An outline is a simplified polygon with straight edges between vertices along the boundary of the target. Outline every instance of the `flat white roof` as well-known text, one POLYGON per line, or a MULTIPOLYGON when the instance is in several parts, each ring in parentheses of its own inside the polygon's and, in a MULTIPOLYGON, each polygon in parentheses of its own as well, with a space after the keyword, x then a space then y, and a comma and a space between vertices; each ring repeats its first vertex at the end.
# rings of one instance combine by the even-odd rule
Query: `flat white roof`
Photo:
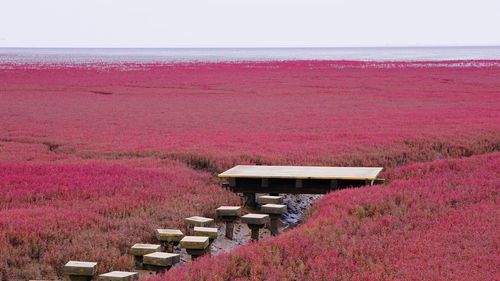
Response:
POLYGON ((374 180, 383 169, 382 167, 331 167, 309 166, 273 166, 251 165, 238 165, 218 175, 219 178, 274 178, 309 179, 337 179, 360 180, 374 180))

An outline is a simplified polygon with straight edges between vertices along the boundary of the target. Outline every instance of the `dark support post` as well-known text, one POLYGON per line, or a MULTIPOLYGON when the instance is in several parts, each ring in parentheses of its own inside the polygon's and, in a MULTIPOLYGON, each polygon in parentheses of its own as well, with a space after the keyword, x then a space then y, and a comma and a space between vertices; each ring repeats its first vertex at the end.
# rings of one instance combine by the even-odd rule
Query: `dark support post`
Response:
POLYGON ((186 252, 190 255, 192 260, 194 260, 202 256, 208 252, 209 252, 209 245, 207 248, 202 250, 198 250, 186 249, 186 252))
POLYGON ((263 225, 255 225, 249 224, 248 226, 251 230, 251 240, 255 240, 253 241, 259 240, 259 230, 265 226, 263 225))
POLYGON ((234 230, 234 221, 226 221, 226 226, 225 235, 228 239, 233 240, 234 230))
POLYGON ((243 193, 243 194, 246 199, 246 205, 250 207, 256 207, 256 198, 255 193, 243 193))
POLYGON ((280 215, 273 214, 271 215, 270 216, 271 221, 270 226, 270 230, 272 235, 274 236, 278 234, 279 234, 279 227, 278 229, 279 223, 279 218, 282 216, 280 215))
POLYGON ((336 179, 332 179, 331 181, 330 188, 332 190, 334 190, 338 189, 339 185, 338 186, 338 181, 336 179))

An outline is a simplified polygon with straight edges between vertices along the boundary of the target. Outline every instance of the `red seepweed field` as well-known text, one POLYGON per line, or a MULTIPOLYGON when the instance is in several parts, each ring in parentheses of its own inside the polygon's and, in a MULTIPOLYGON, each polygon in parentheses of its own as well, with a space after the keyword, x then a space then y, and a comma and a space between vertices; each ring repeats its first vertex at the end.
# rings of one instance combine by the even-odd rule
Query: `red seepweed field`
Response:
POLYGON ((500 131, 500 61, 399 63, 294 61, 289 62, 89 65, 26 65, 4 64, 0 67, 0 278, 4 280, 46 279, 62 277, 62 265, 70 259, 99 261, 99 272, 133 269, 133 259, 127 252, 132 243, 156 241, 151 230, 160 227, 183 227, 183 218, 193 215, 213 216, 213 210, 220 205, 239 204, 239 197, 219 187, 215 174, 233 165, 246 163, 357 166, 385 165, 389 184, 374 188, 362 188, 331 193, 314 203, 303 224, 278 236, 224 254, 179 266, 158 280, 228 280, 232 279, 307 280, 499 280, 500 273, 496 267, 500 253, 498 200, 500 131))
POLYGON ((306 223, 277 237, 246 245, 227 254, 203 258, 197 262, 173 269, 165 275, 150 279, 155 281, 164 280, 362 280, 497 280, 500 276, 498 267, 500 239, 499 232, 500 219, 499 200, 500 153, 457 160, 443 160, 408 166, 391 171, 392 183, 384 187, 367 187, 333 192, 316 203, 306 223))

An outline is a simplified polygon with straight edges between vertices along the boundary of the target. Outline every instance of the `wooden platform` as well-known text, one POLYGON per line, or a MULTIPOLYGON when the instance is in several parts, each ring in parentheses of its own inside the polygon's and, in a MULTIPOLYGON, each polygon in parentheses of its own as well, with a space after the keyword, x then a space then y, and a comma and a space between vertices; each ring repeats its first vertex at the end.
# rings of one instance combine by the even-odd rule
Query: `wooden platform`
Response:
POLYGON ((305 166, 271 166, 249 165, 239 165, 219 174, 219 178, 223 180, 223 184, 234 192, 249 193, 288 193, 295 194, 299 193, 310 194, 322 194, 340 188, 361 186, 364 185, 373 185, 376 181, 379 174, 383 168, 381 167, 327 167, 305 166))

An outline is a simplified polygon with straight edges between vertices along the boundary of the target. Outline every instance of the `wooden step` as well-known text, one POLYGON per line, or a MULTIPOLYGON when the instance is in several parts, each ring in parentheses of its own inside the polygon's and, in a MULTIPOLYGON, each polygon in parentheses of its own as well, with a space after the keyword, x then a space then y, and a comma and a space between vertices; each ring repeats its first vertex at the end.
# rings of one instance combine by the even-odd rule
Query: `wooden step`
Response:
POLYGON ((266 204, 262 206, 261 207, 261 211, 262 213, 271 214, 281 214, 285 212, 287 208, 287 206, 282 204, 266 204))
POLYGON ((180 247, 185 249, 202 250, 206 249, 208 247, 209 243, 209 237, 203 236, 185 236, 180 242, 180 247))
POLYGON ((113 271, 111 272, 106 273, 99 275, 98 281, 127 281, 138 280, 139 278, 139 273, 137 272, 114 271, 113 271))
POLYGON ((130 250, 130 253, 135 256, 144 256, 144 255, 156 252, 160 252, 161 250, 161 245, 155 244, 142 244, 138 243, 133 245, 130 250))
POLYGON ((173 242, 179 242, 184 236, 183 232, 181 230, 175 229, 157 229, 156 228, 155 233, 156 238, 160 241, 173 242))
POLYGON ((222 206, 216 209, 216 216, 219 217, 237 217, 241 216, 241 207, 239 206, 222 206))
POLYGON ((269 221, 269 215, 265 214, 256 214, 252 213, 250 214, 249 214, 242 216, 242 223, 248 224, 251 225, 262 225, 269 221))
POLYGON ((164 267, 171 266, 175 264, 180 262, 180 254, 169 253, 159 252, 153 252, 155 253, 148 254, 143 256, 143 263, 146 265, 151 265, 164 267))
POLYGON ((283 196, 276 196, 268 195, 264 195, 257 198, 257 202, 262 205, 267 204, 281 204, 283 200, 283 196))
POLYGON ((214 224, 214 219, 210 218, 203 217, 199 216, 194 216, 185 219, 186 224, 190 225, 188 226, 193 226, 206 227, 210 226, 214 224))
POLYGON ((194 227, 194 236, 204 236, 209 237, 209 239, 213 240, 217 239, 218 235, 218 230, 217 228, 207 227, 194 227))
POLYGON ((64 266, 63 270, 65 275, 84 276, 92 276, 96 274, 97 270, 97 263, 95 262, 72 261, 71 261, 68 261, 64 266))

